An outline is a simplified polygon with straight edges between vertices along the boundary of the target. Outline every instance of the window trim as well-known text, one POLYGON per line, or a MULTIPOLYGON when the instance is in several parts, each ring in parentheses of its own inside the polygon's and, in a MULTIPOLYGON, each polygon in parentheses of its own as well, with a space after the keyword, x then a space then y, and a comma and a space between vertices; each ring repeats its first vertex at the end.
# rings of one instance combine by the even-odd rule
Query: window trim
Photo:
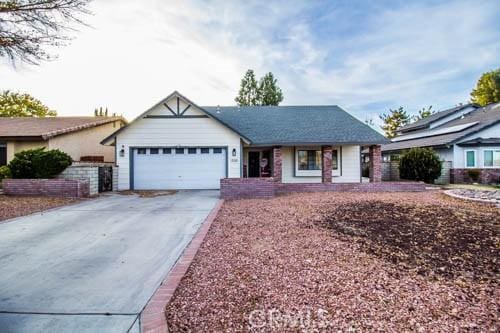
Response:
POLYGON ((477 168, 477 150, 476 150, 469 149, 464 151, 464 164, 465 168, 469 168, 474 169, 472 168, 477 168), (473 152, 474 154, 474 165, 472 166, 468 166, 468 162, 467 158, 468 152, 473 152))
POLYGON ((483 168, 495 169, 500 168, 500 165, 495 166, 495 153, 496 151, 499 155, 500 153, 500 148, 493 148, 489 149, 483 149, 483 150, 482 158, 483 168), (485 153, 488 152, 492 152, 492 165, 490 166, 486 166, 485 163, 485 153))

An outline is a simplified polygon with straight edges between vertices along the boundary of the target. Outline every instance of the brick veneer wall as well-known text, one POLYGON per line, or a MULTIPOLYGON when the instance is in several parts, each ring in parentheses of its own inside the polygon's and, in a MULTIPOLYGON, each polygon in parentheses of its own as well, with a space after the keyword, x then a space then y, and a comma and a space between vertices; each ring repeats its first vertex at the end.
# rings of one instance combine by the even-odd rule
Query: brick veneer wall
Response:
POLYGON ((410 192, 416 192, 425 191, 426 184, 418 182, 386 182, 364 183, 278 183, 273 181, 272 178, 226 178, 221 180, 221 198, 226 199, 255 198, 269 198, 281 194, 300 192, 323 192, 327 191, 340 192, 397 192, 401 191, 410 192))
POLYGON ((374 145, 369 147, 369 174, 370 182, 381 182, 382 180, 382 163, 381 146, 379 145, 374 145))
POLYGON ((458 184, 463 183, 471 183, 475 182, 469 177, 468 170, 476 170, 480 172, 480 174, 478 182, 482 184, 496 184, 500 182, 500 169, 450 169, 450 182, 458 184))
POLYGON ((38 196, 61 197, 89 197, 90 193, 89 188, 89 182, 84 180, 51 179, 5 179, 2 181, 4 193, 8 195, 25 196, 38 196))
POLYGON ((322 183, 331 183, 332 181, 332 147, 330 146, 322 146, 322 150, 321 148, 322 154, 322 183))
POLYGON ((273 150, 273 177, 274 181, 279 182, 283 181, 282 180, 282 154, 281 147, 274 147, 273 150))
POLYGON ((223 178, 221 181, 221 189, 220 187, 221 198, 237 199, 242 198, 269 198, 275 196, 275 180, 272 178, 223 178))

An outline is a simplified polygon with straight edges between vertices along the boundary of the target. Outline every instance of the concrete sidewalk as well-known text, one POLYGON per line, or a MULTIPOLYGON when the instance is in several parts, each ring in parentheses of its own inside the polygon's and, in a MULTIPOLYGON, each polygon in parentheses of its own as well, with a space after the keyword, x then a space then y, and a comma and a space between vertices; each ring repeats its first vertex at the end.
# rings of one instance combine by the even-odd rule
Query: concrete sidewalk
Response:
POLYGON ((218 200, 219 191, 181 191, 176 194, 151 198, 141 198, 135 195, 124 195, 114 194, 47 212, 19 218, 0 225, 0 332, 116 332, 139 331, 138 315, 218 200))

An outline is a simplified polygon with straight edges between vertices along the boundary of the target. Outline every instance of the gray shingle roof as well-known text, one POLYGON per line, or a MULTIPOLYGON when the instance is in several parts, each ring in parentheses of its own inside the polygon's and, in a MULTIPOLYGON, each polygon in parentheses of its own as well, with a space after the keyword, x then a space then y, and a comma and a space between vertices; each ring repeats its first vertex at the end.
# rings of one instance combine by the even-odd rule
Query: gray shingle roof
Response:
MULTIPOLYGON (((460 118, 451 121, 433 129, 439 129, 477 122, 477 124, 457 132, 445 134, 400 141, 393 142, 389 144, 382 145, 382 151, 396 151, 416 147, 431 147, 442 146, 454 143, 464 138, 490 126, 500 122, 500 103, 496 103, 478 109, 467 114, 460 118)), ((411 132, 412 135, 418 133, 424 133, 429 130, 425 129, 419 131, 411 132)))
POLYGON ((411 130, 415 130, 421 128, 426 128, 431 123, 447 116, 454 113, 471 106, 478 107, 480 106, 476 104, 471 103, 469 104, 461 105, 456 107, 441 111, 435 113, 425 118, 419 120, 413 123, 401 127, 398 131, 405 132, 411 130))
POLYGON ((388 142, 382 135, 337 106, 333 105, 323 106, 282 106, 212 107, 201 107, 208 113, 250 141, 254 145, 321 144, 380 144, 388 142))

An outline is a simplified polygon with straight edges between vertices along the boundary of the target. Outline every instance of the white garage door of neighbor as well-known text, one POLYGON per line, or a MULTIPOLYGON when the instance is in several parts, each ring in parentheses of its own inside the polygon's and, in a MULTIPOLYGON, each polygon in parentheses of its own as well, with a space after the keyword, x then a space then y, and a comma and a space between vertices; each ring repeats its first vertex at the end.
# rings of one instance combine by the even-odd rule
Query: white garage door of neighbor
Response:
POLYGON ((226 177, 226 165, 227 161, 225 148, 196 148, 134 148, 133 175, 134 189, 141 190, 178 189, 216 189, 220 188, 220 179, 226 177))

